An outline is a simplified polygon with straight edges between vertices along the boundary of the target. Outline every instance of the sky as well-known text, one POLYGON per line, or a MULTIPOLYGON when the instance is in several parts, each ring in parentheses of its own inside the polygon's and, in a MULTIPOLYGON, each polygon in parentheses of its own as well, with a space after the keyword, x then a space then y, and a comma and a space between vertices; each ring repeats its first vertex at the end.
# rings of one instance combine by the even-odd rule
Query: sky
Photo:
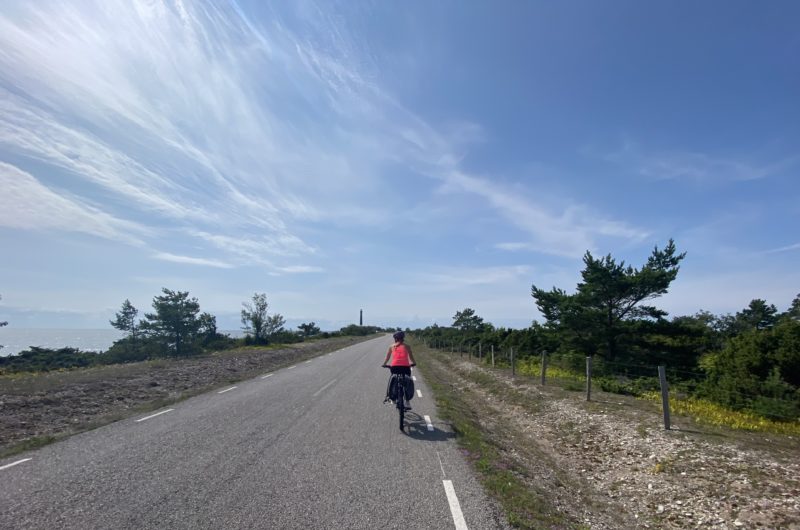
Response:
POLYGON ((525 327, 540 317, 530 287, 575 289, 586 250, 641 267, 655 246, 663 248, 671 238, 686 257, 668 293, 654 303, 675 317, 707 310, 717 314, 736 312, 758 297, 785 310, 800 288, 800 4, 792 1, 556 2, 372 1, 109 1, 3 1, 0 17, 0 318, 17 327, 104 328, 126 298, 144 314, 162 288, 189 292, 223 329, 238 329, 241 304, 258 292, 292 325, 312 321, 330 329, 357 322, 362 309, 365 324, 410 327, 451 324, 454 313, 468 307, 496 326, 525 327))

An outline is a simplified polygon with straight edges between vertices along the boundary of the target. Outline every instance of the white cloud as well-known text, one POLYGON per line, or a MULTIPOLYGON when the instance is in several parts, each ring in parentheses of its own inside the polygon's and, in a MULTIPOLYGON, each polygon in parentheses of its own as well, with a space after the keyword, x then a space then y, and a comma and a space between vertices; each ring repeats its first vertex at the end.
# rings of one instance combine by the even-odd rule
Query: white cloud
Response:
POLYGON ((790 245, 774 249, 767 251, 767 253, 778 253, 792 251, 796 250, 800 250, 800 243, 796 243, 790 245))
POLYGON ((800 273, 793 270, 788 271, 777 269, 767 270, 763 267, 758 270, 717 272, 711 273, 694 273, 682 270, 678 277, 670 287, 669 292, 655 302, 657 306, 669 311, 672 316, 693 314, 702 309, 716 314, 720 314, 738 311, 744 308, 754 299, 763 299, 772 304, 782 311, 786 309, 800 290, 800 273))
POLYGON ((716 182, 747 181, 767 178, 796 164, 800 157, 795 156, 764 164, 759 164, 740 158, 717 156, 702 152, 680 151, 647 151, 633 141, 627 141, 619 151, 602 155, 607 160, 625 166, 640 175, 652 180, 687 180, 699 183, 716 182))
POLYGON ((143 244, 139 236, 147 233, 146 229, 134 223, 117 218, 94 206, 81 201, 77 198, 70 198, 45 186, 30 174, 4 162, 0 163, 0 225, 12 228, 78 232, 135 245, 143 244))
POLYGON ((218 260, 185 256, 177 255, 165 252, 160 252, 153 255, 155 259, 177 263, 212 267, 219 268, 233 268, 233 265, 218 260))
POLYGON ((513 251, 530 250, 534 250, 533 245, 523 242, 504 242, 495 244, 495 247, 501 250, 513 251))
POLYGON ((516 282, 519 278, 528 276, 531 272, 531 267, 523 265, 513 266, 473 267, 452 268, 431 274, 421 274, 415 279, 417 284, 433 290, 462 290, 469 287, 505 284, 512 282, 516 282))
POLYGON ((300 273, 313 273, 324 272, 324 269, 316 266, 298 265, 292 265, 294 266, 278 267, 277 270, 281 272, 293 274, 300 273))
MULTIPOLYGON (((528 233, 531 238, 527 248, 548 254, 571 257, 581 256, 587 249, 594 249, 595 236, 611 236, 639 242, 647 236, 647 232, 628 226, 622 222, 605 219, 591 212, 587 208, 575 205, 564 208, 561 214, 552 213, 525 196, 504 189, 489 181, 457 171, 453 171, 444 176, 446 183, 451 187, 479 195, 488 200, 507 221, 528 233)), ((508 243, 499 243, 498 248, 510 250, 519 250, 524 248, 518 244, 509 248, 508 243)))

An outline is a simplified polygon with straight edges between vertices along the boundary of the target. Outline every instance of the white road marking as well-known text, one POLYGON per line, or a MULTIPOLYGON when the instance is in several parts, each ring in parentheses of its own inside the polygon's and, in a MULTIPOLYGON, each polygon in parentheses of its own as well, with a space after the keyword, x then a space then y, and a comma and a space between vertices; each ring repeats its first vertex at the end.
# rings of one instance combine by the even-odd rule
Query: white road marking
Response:
POLYGON ((27 461, 32 460, 32 458, 27 458, 2 466, 0 466, 0 470, 3 470, 14 466, 23 463, 27 461))
POLYGON ((315 393, 314 392, 313 397, 315 397, 317 396, 326 389, 337 381, 336 380, 335 378, 334 380, 332 380, 321 388, 315 393))
POLYGON ((451 481, 449 480, 443 480, 445 490, 456 530, 468 530, 456 494, 451 481))
POLYGON ((149 416, 136 420, 136 422, 141 422, 166 413, 175 410, 173 409, 168 409, 157 413, 153 414, 149 416))
POLYGON ((434 429, 431 421, 430 416, 426 415, 424 417, 427 427, 428 431, 433 431, 434 429))
POLYGON ((296 365, 295 365, 288 367, 287 370, 290 370, 296 367, 296 365))
POLYGON ((446 476, 446 475, 441 458, 440 453, 437 451, 436 450, 438 461, 439 459, 440 467, 440 468, 442 472, 443 480, 446 476))
POLYGON ((312 360, 308 360, 303 364, 307 364, 312 362, 312 360))
POLYGON ((224 390, 218 392, 218 394, 221 394, 232 390, 236 388, 237 388, 237 386, 233 386, 233 387, 228 388, 224 390))
POLYGON ((273 373, 268 373, 270 374, 267 374, 261 377, 261 379, 265 379, 274 375, 273 373))
POLYGON ((415 392, 417 392, 417 396, 421 398, 422 396, 422 394, 420 390, 419 389, 415 392))
POLYGON ((415 381, 418 379, 416 377, 412 375, 412 380, 415 381))

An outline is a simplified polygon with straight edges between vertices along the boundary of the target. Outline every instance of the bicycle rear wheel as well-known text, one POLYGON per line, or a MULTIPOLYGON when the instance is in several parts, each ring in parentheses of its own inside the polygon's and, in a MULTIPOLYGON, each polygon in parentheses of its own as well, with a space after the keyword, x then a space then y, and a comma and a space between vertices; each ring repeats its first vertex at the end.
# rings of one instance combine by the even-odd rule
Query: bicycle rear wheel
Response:
POLYGON ((399 383, 397 387, 397 406, 399 413, 399 427, 401 431, 404 430, 404 414, 405 410, 404 405, 404 383, 399 383))

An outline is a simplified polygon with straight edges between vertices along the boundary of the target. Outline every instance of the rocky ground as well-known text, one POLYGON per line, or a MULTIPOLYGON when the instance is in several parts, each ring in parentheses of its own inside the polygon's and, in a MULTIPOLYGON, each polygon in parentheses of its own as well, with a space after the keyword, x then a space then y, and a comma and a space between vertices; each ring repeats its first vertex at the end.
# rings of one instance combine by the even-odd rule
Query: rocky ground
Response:
POLYGON ((221 385, 244 379, 350 345, 366 338, 342 337, 301 343, 280 349, 260 348, 245 348, 227 351, 205 356, 177 360, 167 359, 62 372, 52 372, 32 375, 20 374, 0 377, 0 456, 47 443, 59 438, 101 425, 144 411, 148 411, 221 385))
POLYGON ((589 528, 701 528, 724 529, 749 528, 800 529, 800 440, 785 436, 732 432, 700 426, 685 418, 673 418, 673 429, 665 431, 659 409, 653 404, 613 394, 593 393, 593 403, 585 402, 585 394, 539 384, 531 378, 510 378, 510 374, 455 357, 446 364, 454 382, 478 397, 483 425, 488 431, 502 429, 506 456, 525 468, 533 482, 551 484, 553 502, 574 521, 581 521, 589 528), (480 381, 492 380, 492 385, 475 385, 475 372, 480 372, 480 381))

